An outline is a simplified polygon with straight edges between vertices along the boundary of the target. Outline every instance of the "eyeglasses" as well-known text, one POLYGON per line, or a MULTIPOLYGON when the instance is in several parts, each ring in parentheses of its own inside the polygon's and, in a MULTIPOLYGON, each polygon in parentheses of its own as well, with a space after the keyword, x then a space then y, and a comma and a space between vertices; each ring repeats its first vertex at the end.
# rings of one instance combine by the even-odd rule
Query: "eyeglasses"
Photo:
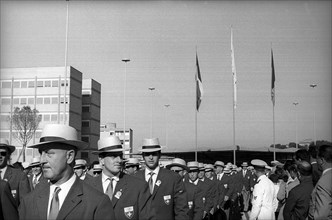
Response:
POLYGON ((5 151, 3 151, 1 152, 0 153, 1 156, 6 156, 7 154, 7 152, 5 151))

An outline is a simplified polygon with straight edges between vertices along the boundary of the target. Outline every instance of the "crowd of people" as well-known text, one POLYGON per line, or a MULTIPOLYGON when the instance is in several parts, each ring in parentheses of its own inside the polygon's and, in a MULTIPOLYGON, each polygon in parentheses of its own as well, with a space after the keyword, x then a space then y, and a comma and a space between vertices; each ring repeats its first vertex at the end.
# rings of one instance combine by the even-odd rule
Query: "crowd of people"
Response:
POLYGON ((156 137, 144 139, 141 147, 142 161, 137 158, 124 159, 121 141, 115 135, 99 139, 97 149, 93 153, 98 155, 99 161, 88 165, 86 160, 75 157, 78 151, 87 149, 88 144, 79 140, 75 129, 67 125, 57 124, 49 124, 44 127, 39 143, 28 147, 38 149, 40 156, 33 159, 29 166, 19 169, 8 164, 9 157, 15 149, 6 139, 1 138, 0 143, 0 220, 9 220, 24 219, 31 220, 60 219, 87 220, 100 219, 119 220, 130 219, 153 220, 238 220, 245 219, 256 220, 283 219, 287 220, 300 219, 317 220, 332 219, 332 147, 330 143, 299 150, 295 152, 293 159, 284 162, 272 161, 269 164, 260 159, 242 162, 240 166, 219 160, 211 164, 195 161, 186 161, 180 158, 174 158, 165 168, 159 164, 163 148, 156 137))

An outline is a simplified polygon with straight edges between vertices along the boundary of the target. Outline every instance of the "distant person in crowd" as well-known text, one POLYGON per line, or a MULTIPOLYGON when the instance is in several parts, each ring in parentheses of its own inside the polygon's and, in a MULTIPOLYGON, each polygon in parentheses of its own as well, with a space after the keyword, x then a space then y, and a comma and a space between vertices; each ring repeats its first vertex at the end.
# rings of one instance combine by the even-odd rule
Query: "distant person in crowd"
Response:
POLYGON ((185 160, 184 160, 180 158, 174 158, 170 164, 166 165, 166 168, 179 174, 183 179, 184 182, 185 180, 185 176, 187 175, 188 171, 188 166, 187 168, 186 164, 185 160))
POLYGON ((82 150, 88 147, 87 143, 79 140, 77 131, 72 127, 62 124, 46 124, 43 129, 39 143, 29 147, 32 148, 37 148, 41 156, 41 161, 44 178, 49 179, 49 184, 43 184, 35 188, 36 189, 23 198, 19 207, 19 215, 21 220, 67 219, 65 220, 87 219, 91 220, 95 219, 102 220, 100 219, 110 220, 115 219, 113 209, 110 208, 112 204, 108 196, 104 195, 85 183, 76 176, 73 169, 76 155, 78 150, 82 150))
POLYGON ((206 164, 205 169, 205 177, 211 180, 214 180, 215 179, 214 166, 211 164, 206 164))
POLYGON ((102 172, 103 167, 102 166, 101 164, 94 164, 92 171, 93 169, 93 175, 92 173, 93 177, 98 177, 102 172))
POLYGON ((248 162, 244 162, 241 164, 242 170, 239 174, 242 186, 241 193, 243 200, 243 212, 248 212, 249 210, 249 205, 250 201, 251 193, 253 189, 254 184, 253 180, 253 176, 251 172, 249 171, 248 170, 248 162))
POLYGON ((211 212, 209 212, 213 209, 214 205, 213 201, 216 196, 217 184, 208 177, 212 177, 214 175, 212 175, 214 167, 212 164, 206 164, 200 163, 198 164, 199 168, 199 172, 198 175, 199 181, 203 184, 200 184, 203 192, 202 199, 204 208, 203 217, 204 215, 204 220, 207 219, 211 218, 211 212), (200 171, 204 169, 204 172, 200 171), (202 173, 204 173, 205 174, 203 176, 202 173), (199 177, 202 176, 201 178, 199 177))
POLYGON ((29 181, 31 191, 35 189, 38 184, 43 181, 47 182, 46 181, 43 176, 42 171, 40 160, 40 156, 36 156, 38 157, 34 157, 30 165, 29 166, 31 170, 31 174, 27 176, 29 181))
POLYGON ((274 197, 275 193, 274 192, 275 188, 273 183, 272 182, 265 174, 265 168, 268 164, 266 162, 258 159, 255 159, 251 161, 251 163, 254 167, 256 176, 258 177, 257 182, 258 183, 254 186, 252 202, 252 209, 248 219, 252 220, 259 219, 257 220, 266 219, 271 219, 271 220, 275 219, 275 215, 273 207, 274 197))
POLYGON ((134 175, 139 169, 140 163, 138 158, 128 158, 126 162, 125 163, 125 169, 126 173, 130 175, 134 175))
POLYGON ((149 183, 150 192, 152 196, 151 199, 151 205, 149 211, 154 219, 181 220, 185 220, 189 219, 188 212, 189 210, 186 190, 181 176, 180 176, 174 172, 159 166, 159 161, 161 156, 161 152, 162 148, 159 142, 159 138, 148 138, 143 140, 142 148, 140 150, 142 154, 146 166, 144 170, 141 170, 136 173, 135 176, 149 183))
POLYGON ((75 161, 74 170, 75 174, 82 180, 84 180, 86 177, 87 168, 87 164, 86 160, 82 159, 76 159, 75 161))
POLYGON ((94 176, 94 169, 93 169, 95 165, 95 164, 99 164, 99 161, 97 160, 92 162, 88 165, 87 166, 88 168, 87 173, 88 175, 93 176, 94 176))
POLYGON ((14 199, 12 195, 10 187, 8 182, 4 181, 5 180, 0 179, 0 220, 17 220, 19 219, 16 201, 14 199))
POLYGON ((9 159, 11 154, 15 151, 15 146, 9 145, 8 139, 0 138, 0 179, 4 180, 8 182, 11 190, 11 192, 15 200, 17 205, 19 205, 22 198, 30 192, 30 188, 29 184, 28 179, 25 173, 20 169, 15 168, 9 165, 8 164, 9 159))
POLYGON ((312 168, 309 162, 303 160, 298 162, 297 167, 300 184, 296 186, 290 191, 283 211, 284 220, 302 219, 304 220, 308 217, 309 203, 310 199, 313 188, 312 175, 312 168))
POLYGON ((319 148, 317 159, 318 167, 322 170, 322 174, 315 187, 312 193, 310 202, 309 211, 309 220, 324 219, 332 219, 332 182, 331 184, 332 176, 332 144, 323 144, 319 148))
POLYGON ((112 207, 114 211, 116 220, 123 220, 127 219, 136 220, 143 219, 141 220, 149 219, 151 214, 148 209, 148 203, 150 196, 149 187, 146 182, 131 175, 126 174, 122 172, 123 168, 123 148, 120 139, 116 136, 108 136, 110 137, 101 138, 98 142, 98 151, 93 152, 99 156, 99 161, 103 168, 101 174, 97 177, 84 181, 99 191, 108 195, 112 202, 112 207))
POLYGON ((301 149, 297 150, 294 154, 293 158, 295 161, 295 163, 299 163, 297 162, 302 161, 304 160, 310 163, 310 156, 309 152, 305 149, 301 149))
POLYGON ((312 168, 312 174, 313 182, 314 186, 315 186, 319 179, 322 173, 322 171, 318 169, 317 158, 317 147, 316 145, 312 145, 310 146, 308 151, 310 156, 310 161, 312 168))

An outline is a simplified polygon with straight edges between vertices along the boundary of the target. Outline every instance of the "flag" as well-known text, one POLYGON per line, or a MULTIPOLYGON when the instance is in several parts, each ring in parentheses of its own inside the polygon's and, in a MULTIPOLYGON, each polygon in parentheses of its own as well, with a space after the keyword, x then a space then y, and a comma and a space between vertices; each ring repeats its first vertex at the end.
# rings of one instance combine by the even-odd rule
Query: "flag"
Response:
POLYGON ((273 52, 271 48, 271 63, 272 73, 271 88, 271 99, 274 107, 275 103, 275 72, 274 65, 273 52))
POLYGON ((199 64, 198 60, 197 51, 196 53, 196 65, 197 69, 196 76, 196 108, 198 112, 199 110, 199 108, 202 100, 203 92, 203 86, 201 77, 200 72, 199 64))
POLYGON ((233 38, 233 32, 231 27, 231 50, 232 66, 233 82, 233 105, 234 109, 236 109, 237 103, 237 79, 236 74, 235 59, 234 55, 233 38))

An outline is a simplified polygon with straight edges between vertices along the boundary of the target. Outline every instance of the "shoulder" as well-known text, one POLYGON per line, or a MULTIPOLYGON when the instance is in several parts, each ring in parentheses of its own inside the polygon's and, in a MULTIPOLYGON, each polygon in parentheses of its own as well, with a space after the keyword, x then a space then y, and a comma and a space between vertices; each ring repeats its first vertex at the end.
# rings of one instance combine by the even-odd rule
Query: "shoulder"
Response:
MULTIPOLYGON (((80 181, 79 179, 78 184, 82 186, 83 192, 83 193, 88 195, 88 196, 92 195, 90 196, 102 197, 104 194, 85 182, 81 180, 80 181)), ((92 197, 91 198, 92 200, 92 197)))
POLYGON ((137 176, 131 175, 130 175, 123 173, 121 178, 119 179, 122 179, 128 183, 131 184, 135 185, 140 184, 138 185, 143 185, 147 184, 146 181, 143 180, 137 176))
POLYGON ((181 179, 182 179, 180 175, 170 170, 164 168, 160 168, 159 174, 160 176, 164 176, 171 180, 177 181, 181 181, 181 179))

